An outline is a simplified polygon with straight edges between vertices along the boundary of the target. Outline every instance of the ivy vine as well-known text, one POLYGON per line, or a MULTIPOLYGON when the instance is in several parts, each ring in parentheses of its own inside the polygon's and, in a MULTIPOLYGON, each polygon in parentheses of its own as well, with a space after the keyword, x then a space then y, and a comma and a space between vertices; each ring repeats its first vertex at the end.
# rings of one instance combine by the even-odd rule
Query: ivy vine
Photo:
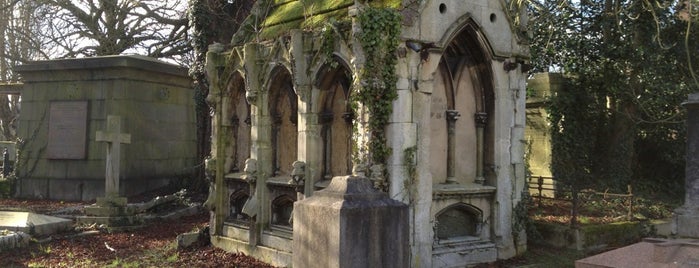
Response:
MULTIPOLYGON (((392 102, 398 97, 396 85, 397 79, 395 67, 397 60, 396 50, 398 46, 401 29, 401 15, 396 9, 368 7, 358 14, 358 22, 361 28, 361 32, 357 36, 364 52, 365 60, 363 68, 359 72, 359 86, 357 93, 353 95, 353 101, 360 103, 366 108, 371 116, 368 123, 370 138, 368 146, 371 153, 371 161, 376 164, 385 163, 391 151, 386 142, 385 128, 392 112, 392 102)), ((353 107, 358 106, 354 103, 353 107)))

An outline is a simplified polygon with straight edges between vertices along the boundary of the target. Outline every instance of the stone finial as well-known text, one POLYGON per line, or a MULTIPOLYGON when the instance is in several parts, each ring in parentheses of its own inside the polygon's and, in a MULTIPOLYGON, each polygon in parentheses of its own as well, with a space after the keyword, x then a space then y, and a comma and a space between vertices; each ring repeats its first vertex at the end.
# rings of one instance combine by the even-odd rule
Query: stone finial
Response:
POLYGON ((245 162, 244 170, 244 174, 242 178, 249 183, 255 183, 255 182, 257 178, 257 166, 256 159, 248 158, 245 162))
POLYGON ((250 186, 250 191, 251 195, 246 202, 243 207, 241 212, 249 216, 249 217, 253 217, 257 215, 258 205, 258 199, 255 193, 255 184, 257 177, 257 163, 256 159, 249 158, 245 160, 244 174, 242 175, 242 179, 248 182, 250 186))
POLYGON ((305 183, 305 177, 306 163, 303 161, 294 161, 292 164, 291 178, 293 178, 288 183, 296 185, 296 191, 299 192, 303 192, 303 186, 305 183))

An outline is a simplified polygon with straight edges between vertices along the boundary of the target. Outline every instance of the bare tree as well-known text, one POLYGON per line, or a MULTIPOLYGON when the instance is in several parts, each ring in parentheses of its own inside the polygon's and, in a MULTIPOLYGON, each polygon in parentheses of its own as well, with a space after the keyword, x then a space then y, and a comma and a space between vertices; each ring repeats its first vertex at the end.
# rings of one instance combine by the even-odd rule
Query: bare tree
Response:
POLYGON ((131 53, 145 55, 157 58, 169 58, 181 62, 184 55, 191 51, 191 46, 187 39, 189 24, 187 16, 187 5, 186 0, 142 0, 138 1, 124 0, 39 0, 40 5, 35 13, 43 19, 35 38, 41 46, 45 58, 61 58, 126 54, 131 53))
MULTIPOLYGON (((192 62, 191 47, 188 39, 189 21, 187 15, 187 0, 139 0, 42 0, 32 1, 10 0, 0 0, 0 76, 0 82, 5 83, 16 81, 20 78, 12 71, 12 67, 33 60, 127 54, 137 54, 170 59, 183 65, 187 65, 192 62)), ((0 95, 0 139, 15 140, 15 121, 19 115, 18 96, 0 95)))
MULTIPOLYGON (((0 39, 0 81, 6 83, 12 83, 18 80, 17 74, 12 71, 12 67, 24 61, 35 56, 37 51, 37 44, 30 42, 31 38, 27 38, 27 34, 32 29, 37 29, 38 18, 32 15, 37 5, 32 1, 6 0, 0 0, 0 34, 3 36, 0 39)), ((5 140, 14 140, 16 137, 16 122, 19 112, 19 96, 15 95, 0 95, 0 139, 5 140)))

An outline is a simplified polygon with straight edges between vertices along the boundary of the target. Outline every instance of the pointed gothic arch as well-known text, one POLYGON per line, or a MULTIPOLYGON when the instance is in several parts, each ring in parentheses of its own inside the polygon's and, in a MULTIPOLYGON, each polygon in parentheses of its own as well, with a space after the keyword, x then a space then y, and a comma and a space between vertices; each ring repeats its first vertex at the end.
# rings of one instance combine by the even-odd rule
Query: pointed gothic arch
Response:
POLYGON ((322 153, 321 165, 322 169, 322 179, 329 179, 333 177, 350 174, 352 165, 351 160, 352 122, 354 118, 350 105, 350 99, 352 78, 347 64, 338 57, 334 57, 332 62, 324 64, 319 70, 316 76, 316 87, 320 89, 320 95, 318 104, 319 122, 321 125, 322 153))
POLYGON ((228 115, 225 119, 224 125, 229 126, 231 134, 231 140, 226 142, 228 145, 226 151, 226 172, 238 172, 242 171, 245 159, 249 158, 250 154, 251 136, 251 131, 250 106, 245 97, 245 80, 242 74, 238 72, 234 72, 230 77, 228 89, 228 115))
POLYGON ((271 144, 273 152, 272 156, 273 160, 272 165, 274 176, 287 175, 291 174, 292 163, 297 160, 298 136, 297 125, 298 107, 297 96, 294 90, 292 77, 289 71, 283 67, 276 67, 272 72, 270 79, 268 105, 272 129, 271 144))
POLYGON ((445 45, 440 62, 435 73, 435 86, 432 96, 430 115, 431 142, 430 149, 431 164, 430 169, 432 173, 434 183, 483 183, 485 179, 485 166, 493 145, 488 143, 492 141, 489 136, 492 131, 492 124, 488 123, 494 107, 494 93, 490 51, 476 25, 471 19, 466 22, 453 37, 449 43, 445 45))

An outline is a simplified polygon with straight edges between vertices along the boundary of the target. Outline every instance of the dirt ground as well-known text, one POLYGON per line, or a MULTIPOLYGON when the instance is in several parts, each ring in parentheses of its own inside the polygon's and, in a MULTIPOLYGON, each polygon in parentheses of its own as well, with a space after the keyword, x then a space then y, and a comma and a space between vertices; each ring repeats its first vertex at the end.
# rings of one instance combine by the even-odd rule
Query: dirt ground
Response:
MULTIPOLYGON (((58 234, 49 237, 37 238, 27 247, 0 252, 0 267, 273 267, 269 265, 242 254, 229 253, 209 245, 196 245, 186 249, 177 249, 176 238, 178 234, 200 230, 208 225, 208 212, 175 220, 148 224, 147 226, 135 230, 115 233, 97 232, 93 231, 88 234, 76 231, 58 234)), ((0 199, 0 210, 27 210, 39 213, 43 213, 86 204, 82 202, 69 202, 34 200, 0 199)))

